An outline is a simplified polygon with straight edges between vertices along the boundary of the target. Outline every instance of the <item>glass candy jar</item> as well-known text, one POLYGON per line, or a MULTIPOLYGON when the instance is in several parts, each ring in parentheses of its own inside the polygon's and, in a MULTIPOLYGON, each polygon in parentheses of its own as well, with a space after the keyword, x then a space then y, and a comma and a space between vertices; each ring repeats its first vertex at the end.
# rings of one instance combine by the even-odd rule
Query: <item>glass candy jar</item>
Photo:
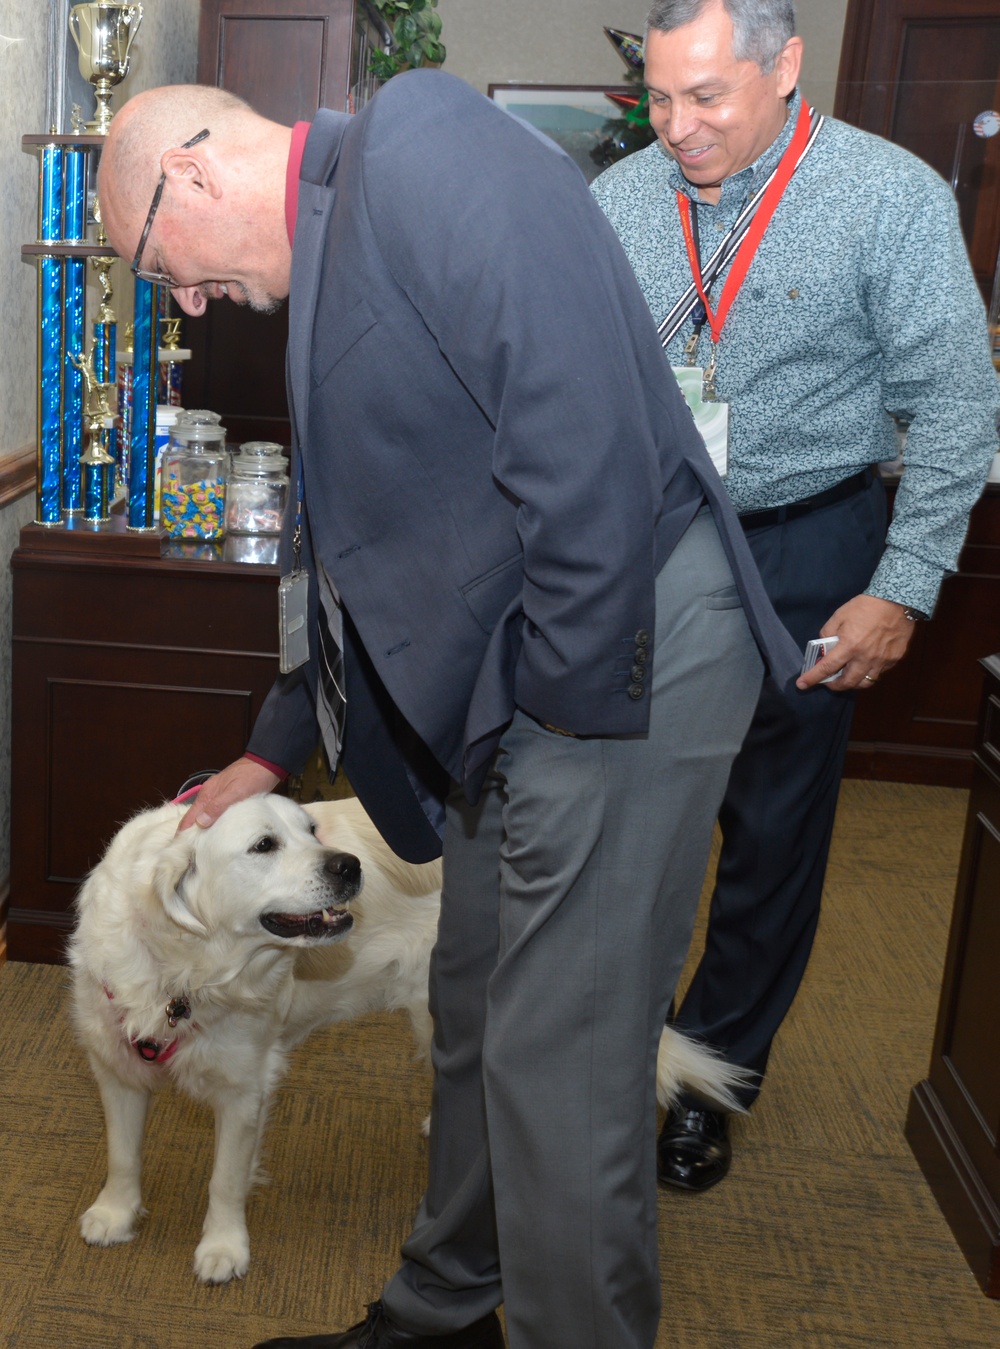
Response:
POLYGON ((189 410, 180 415, 171 430, 169 446, 164 453, 162 466, 160 511, 161 525, 172 538, 220 539, 225 530, 225 502, 227 467, 225 432, 218 414, 204 410, 189 410))
POLYGON ((264 441, 253 441, 242 444, 232 458, 226 505, 226 529, 232 535, 276 535, 280 533, 283 514, 287 499, 289 482, 284 455, 280 444, 264 441))

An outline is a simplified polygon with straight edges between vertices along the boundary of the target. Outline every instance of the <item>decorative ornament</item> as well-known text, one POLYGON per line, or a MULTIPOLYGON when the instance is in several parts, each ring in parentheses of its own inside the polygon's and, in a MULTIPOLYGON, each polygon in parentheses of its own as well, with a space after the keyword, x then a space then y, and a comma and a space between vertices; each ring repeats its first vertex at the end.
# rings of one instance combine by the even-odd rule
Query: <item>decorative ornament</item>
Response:
POLYGON ((619 94, 608 92, 606 97, 627 113, 631 111, 637 107, 641 100, 641 95, 619 94))
POLYGON ((641 70, 644 64, 643 47, 643 40, 641 36, 605 26, 604 31, 610 41, 627 66, 634 70, 641 70))
POLYGON ((649 121, 648 95, 643 85, 643 42, 639 35, 605 26, 604 32, 627 66, 626 82, 635 87, 636 93, 606 91, 606 97, 621 110, 622 116, 607 120, 601 131, 598 142, 590 152, 590 158, 602 169, 651 144, 656 138, 649 121))

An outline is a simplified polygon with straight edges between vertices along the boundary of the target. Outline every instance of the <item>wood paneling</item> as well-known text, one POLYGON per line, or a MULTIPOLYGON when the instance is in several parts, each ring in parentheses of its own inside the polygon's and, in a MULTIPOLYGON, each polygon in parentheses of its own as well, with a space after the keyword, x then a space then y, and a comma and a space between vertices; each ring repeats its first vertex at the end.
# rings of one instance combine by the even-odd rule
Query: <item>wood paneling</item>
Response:
MULTIPOLYGON (((297 0, 293 7, 277 0, 202 0, 199 35, 198 82, 221 87, 243 98, 265 117, 286 125, 313 118, 318 106, 346 110, 349 88, 355 0, 297 0)), ((285 354, 288 332, 287 307, 267 316, 222 301, 210 304, 204 317, 185 321, 185 340, 193 355, 185 370, 184 398, 186 406, 209 408, 220 413, 231 443, 260 438, 289 446, 291 439, 285 384, 285 354)))
POLYGON ((0 458, 0 508, 28 494, 35 487, 36 473, 36 450, 34 444, 30 444, 0 458))

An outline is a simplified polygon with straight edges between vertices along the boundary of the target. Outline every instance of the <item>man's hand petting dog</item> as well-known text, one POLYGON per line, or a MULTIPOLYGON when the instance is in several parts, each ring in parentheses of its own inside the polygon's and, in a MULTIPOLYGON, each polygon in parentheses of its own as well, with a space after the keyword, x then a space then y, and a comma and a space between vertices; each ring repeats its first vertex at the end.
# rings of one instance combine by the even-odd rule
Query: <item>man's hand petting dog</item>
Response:
POLYGON ((241 758, 207 780, 198 792, 178 827, 178 832, 194 826, 208 828, 232 805, 249 797, 271 791, 282 780, 267 768, 248 758, 241 758))

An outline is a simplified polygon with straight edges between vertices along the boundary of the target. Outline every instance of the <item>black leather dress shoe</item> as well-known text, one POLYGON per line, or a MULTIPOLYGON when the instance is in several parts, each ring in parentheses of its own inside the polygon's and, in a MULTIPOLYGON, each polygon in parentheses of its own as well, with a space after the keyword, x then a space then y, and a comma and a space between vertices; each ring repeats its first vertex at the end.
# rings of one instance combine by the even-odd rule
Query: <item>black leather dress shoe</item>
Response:
POLYGON ((365 1320, 346 1331, 334 1334, 275 1338, 259 1343, 253 1349, 504 1349, 504 1341, 498 1317, 492 1312, 460 1331, 439 1335, 430 1335, 407 1331, 394 1325, 388 1318, 380 1300, 370 1305, 365 1320))
POLYGON ((689 1109, 681 1108, 669 1111, 657 1142, 657 1176, 660 1183, 690 1191, 705 1190, 720 1181, 729 1171, 732 1152, 728 1131, 729 1114, 702 1108, 689 1109))

